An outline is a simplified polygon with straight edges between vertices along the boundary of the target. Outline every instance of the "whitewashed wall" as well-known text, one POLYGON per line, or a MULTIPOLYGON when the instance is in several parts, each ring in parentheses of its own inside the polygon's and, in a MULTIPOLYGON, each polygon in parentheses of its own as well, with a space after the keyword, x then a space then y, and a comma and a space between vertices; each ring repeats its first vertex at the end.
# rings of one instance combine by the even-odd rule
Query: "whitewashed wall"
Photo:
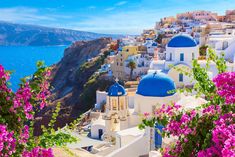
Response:
MULTIPOLYGON (((184 74, 183 75, 183 82, 180 82, 179 80, 179 76, 180 72, 173 68, 171 68, 168 73, 168 76, 171 77, 174 81, 177 87, 180 87, 184 85, 191 85, 193 84, 192 79, 184 74)), ((185 65, 181 64, 175 66, 177 67, 175 68, 179 68, 185 71, 190 72, 191 72, 191 68, 185 65)))
POLYGON ((97 89, 96 94, 96 103, 99 107, 103 102, 107 103, 106 102, 107 93, 104 91, 98 91, 97 89))
POLYGON ((105 157, 137 157, 141 155, 145 155, 148 154, 149 151, 147 145, 148 145, 148 141, 149 139, 144 136, 141 136, 139 137, 133 141, 131 142, 127 145, 119 149, 118 149, 110 154, 105 157))
POLYGON ((105 126, 101 124, 93 124, 95 125, 91 125, 91 137, 97 139, 99 138, 99 129, 102 129, 104 134, 105 130, 105 126))
POLYGON ((164 104, 169 104, 169 103, 178 101, 180 99, 180 95, 177 93, 173 94, 175 95, 164 97, 150 97, 144 96, 137 94, 135 96, 135 112, 140 114, 144 114, 145 112, 152 113, 154 108, 155 107, 159 107, 164 104))

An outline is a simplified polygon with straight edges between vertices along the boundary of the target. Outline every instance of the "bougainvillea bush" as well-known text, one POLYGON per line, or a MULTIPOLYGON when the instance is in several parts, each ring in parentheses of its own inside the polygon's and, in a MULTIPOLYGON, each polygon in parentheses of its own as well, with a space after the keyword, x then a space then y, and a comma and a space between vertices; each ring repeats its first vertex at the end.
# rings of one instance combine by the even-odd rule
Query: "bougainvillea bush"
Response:
MULTIPOLYGON (((34 116, 36 112, 40 112, 43 108, 47 106, 49 95, 50 97, 50 85, 48 82, 50 78, 50 68, 44 66, 43 62, 38 62, 37 65, 38 69, 31 78, 26 78, 22 79, 22 84, 21 82, 20 87, 15 93, 9 87, 8 81, 10 77, 10 72, 5 70, 1 64, 0 67, 0 156, 7 157, 13 156, 14 157, 52 157, 53 155, 52 149, 48 147, 59 145, 63 145, 69 142, 73 142, 77 140, 66 133, 56 133, 51 123, 49 127, 42 126, 43 130, 43 135, 36 137, 33 135, 34 116), (67 137, 67 139, 59 138, 61 137, 67 137), (44 138, 48 136, 48 139, 44 138)), ((58 113, 58 106, 52 118, 52 122, 54 122, 58 113)))
POLYGON ((164 126, 162 134, 163 137, 176 137, 176 142, 171 146, 162 149, 162 153, 164 157, 231 157, 235 157, 235 72, 226 72, 226 64, 222 57, 217 57, 210 49, 209 54, 208 63, 212 61, 216 63, 219 74, 211 80, 207 74, 208 67, 204 68, 200 67, 196 60, 193 63, 192 75, 195 80, 195 84, 193 89, 188 89, 183 92, 194 90, 197 94, 197 96, 203 96, 208 102, 200 107, 198 108, 186 111, 178 104, 166 104, 156 110, 153 116, 146 114, 142 124, 139 125, 140 129, 153 123, 153 121, 164 126))

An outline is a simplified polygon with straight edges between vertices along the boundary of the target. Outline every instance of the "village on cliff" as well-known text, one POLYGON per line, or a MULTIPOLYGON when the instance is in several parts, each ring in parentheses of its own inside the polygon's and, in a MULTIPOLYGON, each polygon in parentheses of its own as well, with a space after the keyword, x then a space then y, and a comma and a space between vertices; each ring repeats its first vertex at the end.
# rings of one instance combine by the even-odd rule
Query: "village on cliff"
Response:
MULTIPOLYGON (((188 94, 176 92, 168 92, 178 89, 194 87, 194 81, 187 75, 176 69, 182 69, 189 73, 192 69, 192 61, 197 60, 201 67, 206 67, 209 48, 211 48, 217 55, 225 58, 228 71, 235 71, 235 10, 228 10, 222 17, 217 14, 209 11, 195 11, 178 14, 175 16, 165 17, 155 24, 155 28, 143 30, 142 34, 138 36, 128 36, 119 40, 115 40, 109 45, 111 50, 106 60, 97 73, 104 73, 106 78, 115 80, 115 83, 106 91, 96 91, 96 104, 94 104, 94 108, 83 114, 83 120, 80 126, 80 132, 85 135, 80 137, 79 146, 71 144, 70 147, 77 148, 75 147, 83 148, 96 156, 119 157, 128 157, 143 156, 156 157, 161 156, 159 149, 170 145, 175 141, 175 137, 166 138, 162 138, 154 128, 148 128, 141 130, 138 127, 144 114, 148 113, 152 114, 156 108, 160 108, 162 104, 168 104, 174 102, 183 106, 185 110, 191 110, 207 102, 203 97, 197 97, 193 94, 188 94)), ((210 62, 209 67, 207 72, 211 79, 218 74, 216 63, 210 62)), ((155 125, 155 128, 162 129, 160 125, 155 125)), ((93 59, 91 57, 88 61, 93 59)))

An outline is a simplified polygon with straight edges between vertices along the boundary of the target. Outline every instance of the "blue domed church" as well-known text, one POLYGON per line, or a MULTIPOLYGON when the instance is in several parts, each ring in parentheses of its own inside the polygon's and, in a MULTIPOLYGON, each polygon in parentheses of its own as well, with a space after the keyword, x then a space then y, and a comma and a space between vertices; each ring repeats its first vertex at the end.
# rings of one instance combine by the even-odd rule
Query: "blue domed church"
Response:
POLYGON ((128 95, 128 93, 125 88, 116 81, 109 89, 107 92, 105 108, 104 114, 100 120, 95 124, 99 127, 97 129, 92 124, 93 131, 92 135, 101 138, 110 140, 111 137, 114 137, 117 132, 124 130, 133 126, 137 126, 141 122, 139 116, 145 113, 154 113, 154 110, 159 107, 163 104, 169 104, 179 100, 179 94, 175 92, 176 87, 174 81, 170 77, 165 74, 161 72, 153 72, 155 73, 150 73, 146 75, 141 79, 134 95, 132 94, 128 95), (101 128, 101 123, 103 124, 101 128), (131 103, 129 106, 129 102, 131 103))
POLYGON ((183 74, 175 70, 180 68, 185 70, 184 71, 190 72, 192 67, 192 62, 194 59, 198 59, 199 55, 199 47, 196 41, 190 35, 184 34, 180 34, 175 36, 169 41, 169 42, 166 47, 165 56, 165 60, 156 60, 152 61, 150 68, 150 71, 161 71, 166 74, 173 79, 177 87, 183 86, 186 85, 192 85, 191 79, 183 74), (176 68, 172 68, 173 65, 176 68))
MULTIPOLYGON (((110 157, 114 156, 116 157, 123 156, 123 151, 126 156, 138 156, 146 154, 150 151, 155 149, 155 147, 164 147, 164 140, 157 132, 154 127, 148 127, 144 130, 140 130, 138 126, 141 122, 141 117, 146 113, 155 113, 156 109, 161 107, 164 104, 169 105, 172 103, 176 103, 181 105, 188 104, 188 102, 192 103, 192 107, 196 107, 205 102, 201 100, 199 101, 195 98, 191 96, 182 96, 182 94, 176 92, 176 86, 174 80, 166 74, 162 72, 154 71, 156 72, 151 72, 141 78, 137 87, 134 88, 130 87, 126 89, 118 83, 118 80, 109 88, 107 92, 101 91, 97 93, 97 98, 102 95, 103 99, 101 99, 105 101, 105 112, 101 113, 101 112, 92 113, 97 116, 95 116, 91 123, 91 137, 101 139, 112 144, 115 149, 110 157)), ((161 130, 163 126, 159 125, 156 122, 155 127, 161 130)))
POLYGON ((148 74, 142 78, 139 84, 136 92, 134 104, 136 113, 142 114, 146 112, 151 113, 153 113, 156 107, 160 107, 163 104, 168 104, 172 102, 180 100, 179 99, 179 95, 175 92, 176 87, 174 81, 167 75, 161 72, 154 72, 148 74))

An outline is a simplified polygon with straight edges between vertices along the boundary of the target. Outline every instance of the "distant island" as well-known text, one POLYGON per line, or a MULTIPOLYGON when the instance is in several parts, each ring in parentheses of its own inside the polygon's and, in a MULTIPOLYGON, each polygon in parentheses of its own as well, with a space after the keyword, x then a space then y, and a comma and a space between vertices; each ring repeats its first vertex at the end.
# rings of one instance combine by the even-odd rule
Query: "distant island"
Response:
POLYGON ((32 25, 18 24, 1 21, 0 22, 0 45, 3 46, 46 46, 65 45, 69 45, 75 41, 90 40, 96 39, 102 37, 108 37, 117 38, 122 37, 122 35, 106 34, 102 34, 90 32, 81 31, 65 29, 61 28, 51 28, 42 26, 32 25))

